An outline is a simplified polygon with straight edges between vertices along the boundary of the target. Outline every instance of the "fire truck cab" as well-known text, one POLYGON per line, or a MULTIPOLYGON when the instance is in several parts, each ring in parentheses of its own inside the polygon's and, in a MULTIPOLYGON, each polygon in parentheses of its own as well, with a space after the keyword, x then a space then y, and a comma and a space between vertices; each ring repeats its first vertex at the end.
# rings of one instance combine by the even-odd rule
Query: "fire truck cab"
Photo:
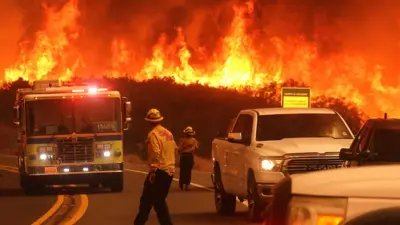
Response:
POLYGON ((78 86, 73 84, 61 85, 58 80, 44 81, 34 81, 32 88, 17 89, 16 100, 14 108, 14 123, 18 128, 18 138, 19 148, 17 152, 20 175, 20 185, 27 194, 39 190, 47 185, 64 184, 88 184, 94 188, 99 186, 108 187, 114 192, 121 192, 123 188, 123 131, 130 129, 131 117, 131 103, 127 98, 121 97, 119 92, 97 87, 93 85, 78 86))

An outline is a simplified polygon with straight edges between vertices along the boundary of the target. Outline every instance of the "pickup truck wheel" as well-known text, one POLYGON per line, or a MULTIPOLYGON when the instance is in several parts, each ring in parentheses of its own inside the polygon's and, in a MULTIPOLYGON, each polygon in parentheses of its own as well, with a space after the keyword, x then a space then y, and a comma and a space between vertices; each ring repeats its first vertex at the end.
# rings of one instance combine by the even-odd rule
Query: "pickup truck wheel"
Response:
POLYGON ((214 196, 216 209, 218 214, 225 215, 231 215, 235 213, 236 207, 236 197, 232 195, 225 193, 216 189, 215 190, 214 196))
POLYGON ((219 171, 216 171, 215 176, 214 195, 214 199, 217 213, 221 215, 231 215, 235 213, 236 209, 236 196, 229 194, 224 191, 219 171))
POLYGON ((262 220, 262 215, 264 208, 264 204, 263 204, 257 191, 257 188, 255 180, 254 175, 250 175, 250 176, 248 180, 248 218, 249 222, 261 222, 262 220))

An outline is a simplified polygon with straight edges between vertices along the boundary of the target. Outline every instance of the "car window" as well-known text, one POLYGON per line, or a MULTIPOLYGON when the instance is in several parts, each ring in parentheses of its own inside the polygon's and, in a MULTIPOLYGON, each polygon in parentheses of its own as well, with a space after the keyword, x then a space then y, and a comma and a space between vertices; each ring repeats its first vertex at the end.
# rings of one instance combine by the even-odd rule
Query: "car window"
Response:
POLYGON ((366 150, 371 132, 371 128, 370 127, 366 127, 366 128, 362 136, 361 137, 359 142, 357 151, 358 153, 364 150, 366 150))
POLYGON ((374 153, 376 159, 378 159, 386 161, 400 161, 400 148, 399 150, 400 142, 400 130, 392 129, 377 129, 373 132, 370 144, 370 150, 374 153))
POLYGON ((233 130, 234 133, 242 133, 243 138, 250 138, 252 133, 253 118, 251 115, 243 114, 241 115, 240 115, 235 126, 233 130))
POLYGON ((356 153, 358 149, 358 146, 360 142, 361 138, 364 134, 365 133, 366 125, 364 125, 360 130, 355 137, 355 138, 350 147, 350 149, 354 152, 352 153, 356 153))
POLYGON ((280 140, 286 138, 299 138, 324 137, 338 139, 353 139, 351 132, 340 117, 336 114, 317 114, 289 114, 267 115, 263 115, 258 117, 257 133, 256 136, 257 141, 265 141, 280 140))
POLYGON ((246 115, 243 126, 243 131, 242 131, 244 136, 247 138, 251 138, 253 125, 253 117, 249 115, 246 115))
POLYGON ((243 123, 243 115, 240 115, 237 120, 232 131, 234 133, 240 133, 242 131, 243 123))

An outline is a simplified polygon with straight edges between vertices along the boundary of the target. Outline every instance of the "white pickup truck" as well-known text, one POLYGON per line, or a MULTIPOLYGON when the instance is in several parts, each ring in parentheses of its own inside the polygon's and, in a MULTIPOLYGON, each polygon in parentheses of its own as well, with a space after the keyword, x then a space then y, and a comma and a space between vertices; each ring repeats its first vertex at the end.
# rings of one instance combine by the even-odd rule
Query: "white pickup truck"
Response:
POLYGON ((324 225, 354 224, 400 224, 398 221, 382 222, 385 218, 390 216, 376 210, 389 209, 393 207, 397 207, 396 214, 399 215, 400 199, 400 175, 396 172, 400 170, 400 165, 393 164, 391 165, 365 166, 318 172, 288 177, 281 182, 276 187, 276 194, 269 212, 271 214, 266 219, 265 224, 281 225, 292 224, 324 225), (362 223, 349 223, 353 220, 371 212, 377 212, 375 216, 362 223))
POLYGON ((248 200, 249 212, 248 216, 250 221, 259 221, 263 210, 272 198, 272 187, 287 175, 342 167, 342 162, 339 158, 339 152, 341 148, 348 148, 355 137, 341 116, 333 110, 320 108, 266 108, 264 109, 254 109, 242 110, 236 118, 234 123, 228 131, 227 137, 215 138, 212 143, 212 154, 214 169, 211 177, 214 185, 216 210, 220 214, 233 214, 236 209, 236 197, 241 201, 248 200))

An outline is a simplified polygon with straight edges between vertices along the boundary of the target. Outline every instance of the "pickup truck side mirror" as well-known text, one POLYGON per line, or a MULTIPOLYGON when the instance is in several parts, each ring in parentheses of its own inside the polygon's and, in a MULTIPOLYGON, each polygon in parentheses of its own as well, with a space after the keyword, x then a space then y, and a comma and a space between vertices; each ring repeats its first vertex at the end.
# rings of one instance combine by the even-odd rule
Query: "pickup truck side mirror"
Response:
POLYGON ((360 157, 357 157, 357 156, 353 154, 352 150, 351 150, 347 148, 342 148, 340 151, 339 156, 340 160, 356 160, 360 157))
POLYGON ((242 133, 228 133, 228 141, 234 143, 238 143, 246 145, 250 145, 251 143, 251 139, 249 138, 244 137, 243 138, 242 133))
POLYGON ((243 138, 242 140, 242 134, 240 133, 228 133, 228 141, 238 143, 242 142, 243 138))

